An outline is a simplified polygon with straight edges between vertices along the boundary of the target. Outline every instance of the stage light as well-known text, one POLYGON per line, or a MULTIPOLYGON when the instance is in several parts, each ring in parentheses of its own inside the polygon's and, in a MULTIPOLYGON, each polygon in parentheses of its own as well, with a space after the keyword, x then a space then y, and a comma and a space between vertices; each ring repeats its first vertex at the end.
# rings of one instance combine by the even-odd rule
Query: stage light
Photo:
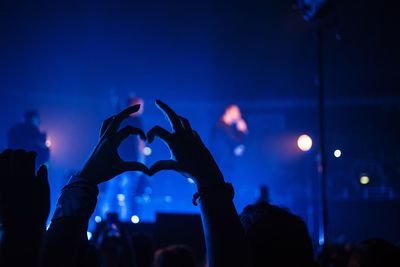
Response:
POLYGON ((150 156, 152 153, 152 149, 149 147, 144 147, 143 152, 144 155, 146 156, 150 156))
POLYGON ((88 241, 89 239, 90 241, 92 237, 92 233, 88 231, 87 234, 88 241))
POLYGON ((236 126, 237 130, 243 133, 247 133, 248 132, 247 123, 243 120, 245 119, 241 119, 237 122, 236 126))
POLYGON ((123 194, 117 194, 117 198, 119 202, 124 202, 125 200, 125 195, 123 194))
POLYGON ((45 146, 48 148, 50 148, 52 144, 51 140, 49 139, 48 138, 45 142, 45 146))
POLYGON ((100 223, 102 220, 103 219, 99 216, 95 216, 95 221, 96 223, 100 223))
POLYGON ((194 183, 194 180, 191 178, 187 178, 187 181, 192 184, 194 183))
POLYGON ((367 185, 370 181, 369 177, 367 175, 363 174, 364 175, 361 175, 360 179, 360 183, 364 185, 367 185))
POLYGON ((334 152, 334 156, 337 158, 341 157, 342 152, 341 151, 340 149, 336 149, 334 152))
POLYGON ((300 135, 297 141, 297 144, 300 150, 304 151, 305 152, 310 150, 312 146, 312 141, 311 137, 306 134, 300 135))
POLYGON ((138 216, 137 215, 133 215, 131 218, 131 222, 135 224, 139 223, 140 220, 138 216))
POLYGON ((242 143, 240 146, 239 144, 236 148, 235 146, 234 153, 235 155, 239 157, 239 156, 243 155, 243 154, 245 150, 245 147, 242 143))

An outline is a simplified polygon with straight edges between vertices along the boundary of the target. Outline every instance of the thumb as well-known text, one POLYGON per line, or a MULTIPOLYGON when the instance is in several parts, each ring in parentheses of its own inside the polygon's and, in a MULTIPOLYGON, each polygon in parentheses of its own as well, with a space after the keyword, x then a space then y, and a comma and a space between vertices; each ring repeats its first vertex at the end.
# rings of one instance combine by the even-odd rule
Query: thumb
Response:
POLYGON ((41 165, 37 173, 37 183, 39 187, 42 192, 46 193, 50 191, 48 179, 48 173, 47 166, 43 164, 44 165, 41 165))

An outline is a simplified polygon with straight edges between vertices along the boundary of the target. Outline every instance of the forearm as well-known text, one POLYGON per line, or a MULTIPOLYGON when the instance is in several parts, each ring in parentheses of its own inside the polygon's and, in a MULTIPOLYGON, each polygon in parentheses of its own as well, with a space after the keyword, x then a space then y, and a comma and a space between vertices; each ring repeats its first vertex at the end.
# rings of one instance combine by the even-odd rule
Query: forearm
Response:
POLYGON ((88 221, 95 208, 97 199, 98 191, 97 186, 88 183, 75 177, 71 179, 69 183, 65 186, 57 203, 57 207, 53 217, 52 222, 46 236, 43 247, 42 260, 43 266, 76 266, 79 253, 85 245, 87 241, 86 234, 88 225, 88 221))
POLYGON ((206 243, 209 267, 223 267, 227 266, 234 267, 240 267, 249 266, 247 262, 247 249, 244 232, 234 205, 232 200, 233 192, 231 193, 227 190, 227 186, 214 186, 214 188, 210 187, 210 190, 199 198, 200 205, 206 243))

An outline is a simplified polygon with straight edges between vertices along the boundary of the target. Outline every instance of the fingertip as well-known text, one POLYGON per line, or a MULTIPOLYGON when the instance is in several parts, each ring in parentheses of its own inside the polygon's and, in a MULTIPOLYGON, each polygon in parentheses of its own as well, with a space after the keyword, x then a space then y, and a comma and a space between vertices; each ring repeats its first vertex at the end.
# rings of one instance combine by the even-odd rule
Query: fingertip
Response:
POLYGON ((46 176, 47 178, 48 171, 47 166, 44 164, 43 164, 39 167, 38 174, 40 176, 46 176))
POLYGON ((135 110, 135 112, 139 110, 141 106, 141 104, 137 104, 133 105, 133 106, 135 110))
POLYGON ((146 135, 147 139, 147 141, 150 145, 154 140, 154 136, 155 137, 153 132, 151 131, 153 131, 152 128, 149 132, 148 131, 146 135))
POLYGON ((147 137, 146 139, 146 134, 144 132, 140 132, 139 135, 139 136, 142 141, 146 141, 147 137))

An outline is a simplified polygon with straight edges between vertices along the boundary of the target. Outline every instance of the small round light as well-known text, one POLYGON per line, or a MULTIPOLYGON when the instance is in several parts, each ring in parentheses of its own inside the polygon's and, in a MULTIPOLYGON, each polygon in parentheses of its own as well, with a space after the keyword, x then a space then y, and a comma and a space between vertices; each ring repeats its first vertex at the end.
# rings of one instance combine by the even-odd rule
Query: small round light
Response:
POLYGON ((306 134, 300 135, 297 141, 297 144, 300 150, 301 150, 305 152, 310 150, 312 146, 312 140, 310 136, 306 134))
POLYGON ((92 237, 92 233, 88 231, 87 234, 88 241, 89 239, 90 241, 92 237))
POLYGON ((360 178, 360 183, 364 185, 367 185, 370 181, 369 177, 366 175, 362 175, 360 178))
POLYGON ((48 148, 50 148, 52 144, 51 140, 49 139, 48 138, 45 142, 45 146, 48 148))
POLYGON ((131 218, 131 222, 135 224, 139 223, 140 220, 138 216, 137 215, 133 215, 131 218))
POLYGON ((125 201, 125 195, 123 194, 117 194, 117 197, 118 201, 123 202, 125 201))
POLYGON ((337 158, 341 157, 342 153, 340 149, 336 149, 334 152, 334 156, 337 158))
POLYGON ((102 220, 103 219, 99 216, 95 216, 95 221, 96 223, 100 223, 102 220))
POLYGON ((234 154, 239 157, 239 156, 243 155, 243 154, 245 150, 245 146, 242 144, 237 146, 236 146, 234 150, 234 154))
POLYGON ((187 181, 192 184, 194 183, 194 180, 191 178, 187 178, 187 181))
POLYGON ((150 156, 152 153, 152 149, 149 147, 144 147, 143 152, 144 155, 146 156, 150 156))

